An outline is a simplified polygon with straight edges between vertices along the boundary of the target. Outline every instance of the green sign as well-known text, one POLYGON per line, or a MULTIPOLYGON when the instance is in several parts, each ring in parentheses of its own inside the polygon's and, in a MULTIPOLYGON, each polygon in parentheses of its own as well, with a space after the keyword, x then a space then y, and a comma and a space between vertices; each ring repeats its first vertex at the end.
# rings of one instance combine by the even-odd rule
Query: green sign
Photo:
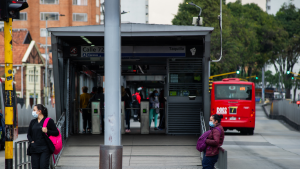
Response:
POLYGON ((170 91, 170 96, 177 96, 177 92, 175 91, 170 91))

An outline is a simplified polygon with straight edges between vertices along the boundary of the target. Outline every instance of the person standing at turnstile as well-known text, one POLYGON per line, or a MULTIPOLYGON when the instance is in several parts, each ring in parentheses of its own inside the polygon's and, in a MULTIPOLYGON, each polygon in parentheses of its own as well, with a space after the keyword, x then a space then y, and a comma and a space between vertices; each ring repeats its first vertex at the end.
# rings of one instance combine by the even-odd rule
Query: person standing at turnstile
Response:
POLYGON ((88 103, 90 99, 91 95, 87 93, 88 89, 89 88, 85 86, 81 88, 83 89, 82 90, 83 94, 80 95, 80 110, 81 108, 80 112, 82 113, 83 123, 83 133, 86 133, 86 129, 87 129, 89 133, 90 132, 91 126, 91 115, 88 109, 86 109, 88 105, 88 103), (88 128, 87 126, 88 124, 88 128))
POLYGON ((159 102, 158 95, 159 95, 157 90, 155 90, 150 96, 149 100, 150 104, 149 122, 149 127, 151 127, 151 123, 154 115, 155 130, 158 130, 157 126, 157 122, 159 111, 159 102))
POLYGON ((134 112, 134 121, 138 121, 139 114, 140 110, 139 111, 141 99, 140 93, 142 89, 143 88, 139 87, 136 92, 136 93, 132 95, 132 105, 134 109, 135 107, 134 112))
POLYGON ((123 95, 122 99, 125 103, 125 116, 127 128, 125 131, 125 132, 129 133, 130 131, 130 124, 131 110, 128 108, 131 108, 132 100, 131 93, 129 88, 126 88, 125 90, 126 92, 124 96, 123 95))

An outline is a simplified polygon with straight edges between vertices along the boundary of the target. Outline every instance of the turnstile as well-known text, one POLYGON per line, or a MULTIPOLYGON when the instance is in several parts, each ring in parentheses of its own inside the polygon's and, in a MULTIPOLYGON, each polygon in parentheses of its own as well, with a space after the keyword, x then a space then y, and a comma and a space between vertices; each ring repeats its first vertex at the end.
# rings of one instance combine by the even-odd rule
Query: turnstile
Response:
POLYGON ((141 126, 141 134, 149 134, 150 127, 149 124, 149 101, 141 101, 140 106, 140 110, 141 126))
POLYGON ((125 134, 125 124, 127 124, 123 121, 125 121, 125 104, 123 100, 121 103, 121 134, 125 134))
POLYGON ((100 108, 100 102, 92 102, 91 108, 92 128, 92 134, 101 134, 102 132, 102 126, 101 122, 102 123, 100 110, 101 106, 100 108))

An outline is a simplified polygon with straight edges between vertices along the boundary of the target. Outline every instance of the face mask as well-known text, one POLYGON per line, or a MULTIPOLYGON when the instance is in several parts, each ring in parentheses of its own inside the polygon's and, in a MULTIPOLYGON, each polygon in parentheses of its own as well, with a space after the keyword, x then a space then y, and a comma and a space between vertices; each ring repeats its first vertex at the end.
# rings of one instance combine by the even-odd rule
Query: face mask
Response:
POLYGON ((155 96, 158 96, 158 93, 155 93, 155 96))
POLYGON ((212 121, 209 121, 209 126, 214 127, 215 127, 215 126, 212 121))
POLYGON ((37 119, 38 115, 35 110, 34 112, 33 110, 32 115, 35 119, 36 117, 37 119))

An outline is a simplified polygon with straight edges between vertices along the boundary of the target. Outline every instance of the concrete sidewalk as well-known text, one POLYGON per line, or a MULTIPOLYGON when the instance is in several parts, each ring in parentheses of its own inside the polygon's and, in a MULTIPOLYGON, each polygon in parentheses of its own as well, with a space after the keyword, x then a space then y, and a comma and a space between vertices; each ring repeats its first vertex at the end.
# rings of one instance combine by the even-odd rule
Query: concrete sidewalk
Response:
MULTIPOLYGON (((130 135, 126 134, 122 136, 123 154, 123 169, 148 169, 152 168, 159 169, 175 168, 188 169, 201 169, 200 153, 196 149, 196 143, 199 136, 182 135, 184 136, 158 135, 130 135)), ((75 135, 70 137, 59 161, 58 168, 99 168, 99 145, 104 143, 104 135, 75 135)))

